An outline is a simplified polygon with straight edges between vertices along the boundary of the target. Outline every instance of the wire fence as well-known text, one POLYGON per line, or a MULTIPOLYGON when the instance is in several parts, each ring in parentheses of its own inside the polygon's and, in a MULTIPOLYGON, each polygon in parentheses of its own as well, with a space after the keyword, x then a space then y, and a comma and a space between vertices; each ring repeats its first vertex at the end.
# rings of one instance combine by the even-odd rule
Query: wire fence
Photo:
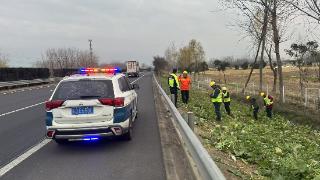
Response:
MULTIPOLYGON (((287 103, 294 104, 299 106, 303 106, 306 108, 320 112, 320 88, 303 88, 302 94, 298 84, 293 89, 286 86, 282 88, 284 96, 283 101, 287 103)), ((246 89, 243 94, 242 90, 245 84, 237 82, 229 82, 225 84, 224 83, 218 84, 221 86, 226 86, 231 93, 242 94, 253 96, 258 96, 260 92, 259 88, 259 84, 253 82, 248 84, 246 89)), ((193 88, 202 89, 210 89, 209 84, 211 80, 209 77, 203 76, 197 76, 193 78, 193 88)), ((274 93, 269 85, 264 84, 262 88, 264 92, 278 98, 280 97, 280 93, 277 91, 274 93)))

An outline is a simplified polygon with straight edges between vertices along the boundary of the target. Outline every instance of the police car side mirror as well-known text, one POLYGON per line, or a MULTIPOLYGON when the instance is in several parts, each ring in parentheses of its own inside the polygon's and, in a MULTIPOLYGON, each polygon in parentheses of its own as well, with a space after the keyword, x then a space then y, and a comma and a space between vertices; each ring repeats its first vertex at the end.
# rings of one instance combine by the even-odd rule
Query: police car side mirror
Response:
POLYGON ((137 84, 133 84, 132 87, 132 89, 138 90, 139 89, 139 85, 137 84))

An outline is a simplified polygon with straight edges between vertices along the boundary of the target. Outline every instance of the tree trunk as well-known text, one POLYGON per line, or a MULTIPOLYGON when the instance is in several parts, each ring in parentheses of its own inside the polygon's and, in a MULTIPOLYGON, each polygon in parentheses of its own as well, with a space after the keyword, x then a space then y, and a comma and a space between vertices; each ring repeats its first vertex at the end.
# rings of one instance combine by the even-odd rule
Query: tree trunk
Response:
POLYGON ((272 46, 270 46, 270 49, 268 53, 267 49, 265 49, 266 53, 268 56, 270 69, 272 70, 273 74, 273 86, 272 91, 274 95, 276 93, 277 77, 277 71, 273 65, 272 62, 271 51, 272 53, 272 46))
POLYGON ((318 80, 320 83, 320 63, 319 61, 318 68, 318 80))
POLYGON ((271 11, 272 15, 272 20, 273 38, 275 46, 275 51, 278 68, 279 85, 280 97, 280 102, 284 103, 284 93, 283 89, 284 87, 282 69, 282 63, 280 55, 280 39, 278 27, 277 22, 277 0, 273 0, 273 10, 271 11))
MULTIPOLYGON (((262 92, 263 90, 263 72, 264 56, 264 52, 266 41, 266 35, 268 24, 268 10, 265 6, 264 15, 264 20, 263 24, 262 35, 264 32, 264 36, 261 36, 262 40, 262 45, 260 59, 259 68, 260 76, 259 91, 262 92)), ((265 3, 267 3, 267 0, 265 0, 265 3)))
POLYGON ((299 82, 300 86, 301 98, 304 97, 303 86, 304 88, 303 79, 302 78, 303 74, 301 73, 303 73, 300 64, 298 68, 299 68, 299 82))
MULTIPOLYGON (((265 13, 264 19, 264 23, 262 29, 261 36, 260 36, 257 50, 255 58, 255 60, 252 67, 244 87, 242 90, 242 93, 245 93, 245 89, 246 89, 249 82, 251 78, 253 70, 258 58, 262 42, 263 42, 263 39, 265 39, 267 31, 267 25, 268 15, 267 17, 265 13)), ((266 12, 267 8, 266 6, 265 8, 265 12, 266 12)), ((263 52, 263 49, 262 50, 263 52)))

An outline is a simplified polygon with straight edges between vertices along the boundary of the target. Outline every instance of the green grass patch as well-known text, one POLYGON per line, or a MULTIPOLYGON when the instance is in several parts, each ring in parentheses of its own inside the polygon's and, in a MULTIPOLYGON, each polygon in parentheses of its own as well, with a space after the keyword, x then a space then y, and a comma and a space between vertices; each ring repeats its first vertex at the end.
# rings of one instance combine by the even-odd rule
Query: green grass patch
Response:
MULTIPOLYGON (((204 139, 206 143, 215 148, 225 152, 233 154, 237 159, 255 165, 258 169, 259 175, 267 178, 276 179, 320 179, 320 133, 308 126, 298 125, 293 124, 283 116, 275 114, 272 120, 265 117, 265 112, 261 110, 257 121, 252 118, 252 114, 247 104, 234 100, 232 102, 232 112, 234 117, 231 117, 224 113, 222 122, 216 122, 215 119, 214 109, 209 97, 209 92, 197 90, 192 90, 190 93, 191 102, 185 108, 195 113, 198 118, 198 126, 201 131, 206 131, 204 139)), ((161 79, 162 83, 165 84, 165 79, 161 79)), ((220 109, 224 112, 223 105, 220 109)))

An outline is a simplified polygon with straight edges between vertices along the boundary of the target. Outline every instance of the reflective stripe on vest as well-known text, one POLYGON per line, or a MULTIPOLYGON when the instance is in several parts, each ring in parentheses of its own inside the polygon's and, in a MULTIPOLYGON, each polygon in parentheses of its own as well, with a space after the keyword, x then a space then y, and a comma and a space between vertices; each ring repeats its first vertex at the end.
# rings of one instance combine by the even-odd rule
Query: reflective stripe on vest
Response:
POLYGON ((269 97, 267 95, 264 99, 265 104, 268 106, 273 104, 274 103, 270 100, 272 99, 267 98, 269 97))
POLYGON ((228 92, 225 93, 223 93, 223 101, 226 102, 231 102, 230 94, 228 98, 225 97, 228 95, 228 92))
POLYGON ((174 82, 176 81, 177 86, 179 89, 179 83, 177 75, 176 75, 172 73, 171 75, 170 73, 169 81, 169 85, 170 87, 174 87, 174 82))
MULTIPOLYGON (((211 101, 214 102, 212 103, 217 102, 221 103, 222 102, 222 98, 223 94, 221 90, 218 91, 220 91, 218 97, 214 98, 211 98, 211 101)), ((214 89, 214 91, 215 91, 215 90, 214 89)), ((214 93, 214 92, 213 91, 213 93, 214 93)))

